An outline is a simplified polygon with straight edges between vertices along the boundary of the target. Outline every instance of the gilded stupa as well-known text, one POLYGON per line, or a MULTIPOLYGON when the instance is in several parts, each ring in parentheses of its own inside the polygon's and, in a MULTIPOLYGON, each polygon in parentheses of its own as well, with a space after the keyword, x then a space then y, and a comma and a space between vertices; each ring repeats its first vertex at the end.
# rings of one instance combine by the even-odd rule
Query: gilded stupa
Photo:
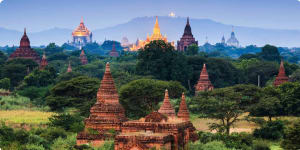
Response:
POLYGON ((71 44, 76 47, 82 47, 89 43, 92 43, 92 32, 88 30, 88 29, 84 24, 83 20, 82 18, 80 24, 72 33, 72 37, 73 39, 71 44))
MULTIPOLYGON (((158 18, 156 15, 156 19, 155 24, 153 30, 153 32, 151 36, 147 35, 147 39, 145 40, 138 40, 135 45, 134 43, 132 47, 130 47, 131 52, 132 51, 136 51, 142 48, 146 45, 150 43, 151 41, 158 40, 162 40, 167 43, 168 43, 167 36, 163 36, 160 31, 160 27, 158 22, 158 18)), ((174 42, 170 43, 174 46, 174 42)))

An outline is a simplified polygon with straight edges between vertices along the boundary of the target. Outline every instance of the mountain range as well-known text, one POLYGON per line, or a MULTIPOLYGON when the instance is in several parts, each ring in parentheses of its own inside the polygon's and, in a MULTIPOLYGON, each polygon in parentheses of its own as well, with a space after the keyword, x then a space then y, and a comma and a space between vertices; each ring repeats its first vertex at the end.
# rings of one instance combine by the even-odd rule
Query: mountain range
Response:
MULTIPOLYGON (((267 29, 250 27, 236 26, 225 24, 208 19, 195 19, 191 18, 190 22, 194 36, 198 40, 200 45, 204 44, 206 40, 210 43, 216 43, 220 42, 223 35, 228 39, 233 29, 242 46, 251 45, 264 46, 262 45, 269 44, 285 47, 300 47, 300 30, 267 29)), ((131 43, 135 42, 138 38, 144 40, 147 36, 147 34, 151 35, 155 21, 155 17, 138 17, 125 23, 106 28, 93 30, 93 39, 97 42, 102 42, 106 39, 120 41, 123 37, 127 37, 131 43)), ((73 29, 55 28, 51 29, 32 33, 28 30, 27 32, 32 44, 36 46, 41 45, 46 45, 53 42, 59 45, 71 40, 71 33, 73 29)), ((179 40, 183 33, 186 22, 186 18, 180 17, 167 17, 163 16, 159 18, 159 23, 162 35, 167 35, 169 41, 175 41, 179 40)), ((19 41, 23 33, 19 31, 0 28, 0 46, 9 45, 19 45, 19 41)), ((84 24, 89 28, 88 22, 84 24)))

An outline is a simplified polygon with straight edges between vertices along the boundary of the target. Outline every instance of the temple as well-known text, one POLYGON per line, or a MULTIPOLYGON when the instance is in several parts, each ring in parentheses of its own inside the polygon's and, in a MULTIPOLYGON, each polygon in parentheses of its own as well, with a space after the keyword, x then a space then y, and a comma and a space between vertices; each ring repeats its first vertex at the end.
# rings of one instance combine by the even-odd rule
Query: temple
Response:
POLYGON ((200 77, 196 86, 195 87, 195 92, 196 94, 201 91, 209 91, 214 89, 214 87, 209 79, 209 76, 207 72, 206 65, 205 63, 203 66, 203 68, 201 72, 200 77))
POLYGON ((185 27, 183 36, 181 37, 180 41, 177 42, 177 50, 180 51, 186 51, 188 47, 189 46, 193 44, 197 45, 198 47, 198 41, 195 41, 195 37, 194 39, 191 28, 189 21, 189 18, 187 18, 187 22, 185 27))
POLYGON ((133 120, 129 121, 125 116, 125 111, 119 103, 118 93, 114 85, 114 82, 110 72, 110 68, 109 63, 107 63, 105 73, 98 92, 97 95, 97 102, 90 110, 90 114, 89 118, 85 119, 85 130, 77 134, 77 145, 87 144, 89 143, 96 147, 100 146, 107 140, 114 139, 115 150, 149 150, 154 148, 159 149, 174 150, 183 149, 187 149, 189 141, 194 141, 198 140, 198 136, 195 132, 195 128, 189 120, 189 115, 188 108, 186 105, 184 94, 183 93, 179 111, 177 117, 174 109, 171 104, 169 98, 168 90, 165 91, 165 96, 164 101, 158 112, 155 111, 144 117, 138 120, 133 120), (110 131, 114 131, 114 134, 110 131))
POLYGON ((26 29, 24 29, 24 34, 21 39, 20 43, 20 47, 15 50, 9 57, 9 60, 21 58, 24 59, 31 59, 37 63, 40 64, 40 57, 37 52, 36 52, 32 49, 30 45, 30 41, 26 33, 26 29))
POLYGON ((226 45, 226 41, 224 35, 223 36, 221 40, 221 44, 223 45, 226 45))
POLYGON ((67 70, 68 74, 70 72, 72 72, 71 62, 69 61, 68 67, 67 70))
POLYGON ((90 32, 84 24, 83 20, 82 18, 80 24, 72 33, 72 37, 73 39, 71 45, 72 45, 79 48, 80 47, 82 47, 89 43, 92 43, 92 32, 90 32))
POLYGON ((279 86, 284 83, 289 81, 289 79, 286 75, 283 61, 281 61, 281 62, 278 75, 275 80, 273 84, 275 85, 273 86, 279 86))
POLYGON ((45 68, 48 64, 48 63, 45 52, 44 53, 42 59, 40 63, 40 70, 44 70, 45 68))
POLYGON ((84 65, 88 64, 88 62, 87 58, 83 49, 81 51, 80 58, 81 64, 84 65))
POLYGON ((119 53, 117 51, 115 47, 115 43, 113 43, 112 49, 109 54, 110 57, 119 57, 119 53))
POLYGON ((229 46, 235 47, 239 47, 240 45, 239 46, 239 41, 237 39, 235 35, 234 29, 232 29, 231 37, 228 39, 226 44, 229 46))
POLYGON ((96 147, 100 146, 107 140, 115 137, 110 131, 115 130, 113 131, 120 132, 122 123, 128 120, 125 116, 125 111, 123 107, 119 103, 119 97, 116 89, 114 83, 110 70, 110 66, 107 62, 104 75, 99 89, 97 95, 97 101, 94 105, 90 110, 90 114, 89 118, 85 119, 84 124, 85 122, 85 130, 77 135, 77 143, 78 145, 90 143, 96 147), (91 129, 95 133, 90 132, 91 129))
MULTIPOLYGON (((149 35, 147 35, 147 39, 145 41, 141 40, 137 40, 136 44, 133 44, 132 48, 131 46, 130 49, 132 51, 137 51, 142 48, 144 48, 144 46, 148 44, 152 41, 159 40, 161 40, 167 43, 168 43, 167 36, 163 36, 160 31, 160 29, 158 21, 158 17, 156 17, 155 25, 154 26, 152 35, 149 38, 149 35)), ((174 47, 174 42, 172 42, 171 43, 174 47)))

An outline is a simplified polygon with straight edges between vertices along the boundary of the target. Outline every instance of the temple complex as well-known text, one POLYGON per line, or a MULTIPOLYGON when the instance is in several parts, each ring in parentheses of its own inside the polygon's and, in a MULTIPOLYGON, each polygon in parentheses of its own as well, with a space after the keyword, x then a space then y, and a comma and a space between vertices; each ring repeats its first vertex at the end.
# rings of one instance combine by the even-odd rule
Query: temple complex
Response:
POLYGON ((278 75, 275 80, 273 84, 275 85, 273 86, 279 86, 284 83, 289 81, 289 79, 286 75, 283 61, 281 61, 281 62, 278 75))
POLYGON ((119 103, 119 97, 116 89, 114 83, 110 70, 110 66, 107 62, 104 75, 99 89, 97 95, 97 101, 94 105, 90 110, 90 114, 89 118, 85 119, 84 124, 85 122, 85 131, 78 134, 77 139, 77 143, 78 145, 90 143, 94 146, 101 146, 105 141, 109 139, 114 138, 114 135, 108 132, 113 130, 120 133, 122 123, 128 119, 125 116, 125 111, 123 107, 119 103), (93 133, 91 133, 90 130, 96 131, 93 133))
POLYGON ((30 41, 26 33, 26 29, 24 29, 24 34, 22 38, 21 39, 20 43, 20 47, 15 50, 9 57, 9 60, 20 58, 25 59, 31 59, 39 64, 40 64, 40 57, 37 52, 36 52, 32 49, 30 45, 30 41))
POLYGON ((45 52, 44 52, 40 65, 40 70, 44 70, 45 68, 48 64, 48 63, 45 52))
POLYGON ((231 37, 228 39, 226 44, 229 46, 235 47, 239 47, 240 45, 239 46, 239 41, 237 39, 235 35, 234 29, 232 29, 231 37))
POLYGON ((195 87, 195 92, 196 94, 201 91, 209 91, 214 89, 214 87, 209 79, 209 76, 207 72, 206 65, 205 63, 203 66, 203 68, 201 72, 200 77, 196 86, 195 87))
POLYGON ((72 39, 73 37, 72 41, 71 45, 72 45, 79 48, 80 47, 82 47, 89 43, 92 43, 92 32, 90 32, 84 24, 83 20, 82 18, 80 24, 72 33, 72 39))
MULTIPOLYGON (((129 49, 132 51, 136 51, 142 48, 144 48, 144 46, 148 44, 152 41, 157 40, 162 40, 167 43, 168 43, 167 36, 163 36, 160 31, 160 29, 158 21, 158 17, 156 17, 155 25, 154 26, 152 35, 149 38, 149 35, 147 35, 147 39, 145 41, 141 40, 138 40, 135 45, 134 43, 133 46, 129 49)), ((174 42, 172 42, 171 43, 174 47, 174 42)))
POLYGON ((189 46, 193 44, 197 45, 198 47, 198 40, 197 42, 193 36, 191 28, 189 21, 189 18, 187 18, 187 22, 184 30, 184 33, 181 39, 179 39, 181 40, 177 42, 177 50, 180 51, 186 51, 188 47, 189 46))
POLYGON ((115 47, 115 43, 113 43, 112 49, 109 54, 110 57, 119 57, 119 53, 117 51, 115 47))
POLYGON ((88 64, 87 55, 86 57, 85 53, 83 49, 81 51, 80 58, 81 64, 84 65, 88 64))
POLYGON ((165 91, 165 96, 164 101, 158 112, 155 111, 144 117, 138 120, 133 120, 129 121, 125 116, 125 111, 119 103, 119 99, 117 91, 114 85, 114 82, 110 72, 110 68, 109 63, 107 63, 105 73, 98 92, 97 95, 97 102, 90 110, 90 117, 84 120, 85 126, 85 130, 77 134, 77 145, 79 145, 91 143, 93 146, 98 147, 102 145, 107 140, 114 139, 115 150, 150 150, 151 148, 171 150, 186 149, 189 141, 194 141, 198 140, 198 136, 195 132, 195 128, 189 120, 189 115, 188 108, 186 105, 184 94, 183 93, 179 111, 177 117, 174 109, 171 104, 169 98, 168 90, 165 91), (113 135, 111 131, 115 131, 113 135))
POLYGON ((68 74, 70 72, 72 72, 71 62, 69 61, 68 67, 67 70, 68 74))

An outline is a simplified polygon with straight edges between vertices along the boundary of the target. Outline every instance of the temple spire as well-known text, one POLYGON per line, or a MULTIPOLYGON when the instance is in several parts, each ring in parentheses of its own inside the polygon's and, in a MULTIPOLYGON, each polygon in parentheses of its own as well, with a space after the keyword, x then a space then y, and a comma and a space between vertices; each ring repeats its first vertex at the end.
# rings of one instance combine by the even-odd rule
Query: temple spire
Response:
POLYGON ((180 105, 179 110, 177 115, 179 119, 180 118, 185 121, 189 121, 189 113, 188 108, 186 104, 185 98, 185 94, 183 93, 182 92, 182 96, 180 105))
POLYGON ((71 61, 69 61, 69 64, 67 70, 68 74, 70 72, 72 72, 71 61))
POLYGON ((83 22, 83 17, 81 17, 81 22, 79 23, 83 23, 84 21, 83 22))
POLYGON ((158 16, 156 16, 155 26, 154 27, 153 31, 153 35, 161 35, 160 30, 159 24, 158 21, 158 16))
POLYGON ((286 82, 288 82, 289 79, 286 75, 284 66, 284 62, 282 61, 281 61, 278 75, 275 80, 273 84, 275 85, 273 86, 278 86, 286 82))
POLYGON ((175 117, 176 115, 175 116, 175 111, 170 102, 169 97, 168 91, 166 88, 165 93, 165 95, 164 100, 162 105, 158 111, 158 112, 167 116, 168 117, 175 117))
POLYGON ((210 79, 209 81, 209 76, 206 68, 206 64, 203 64, 203 68, 201 72, 200 77, 196 86, 195 87, 196 94, 198 93, 196 92, 205 91, 213 90, 214 87, 213 86, 211 83, 210 79))
POLYGON ((26 28, 24 28, 24 35, 28 34, 26 32, 26 28))
POLYGON ((44 70, 45 68, 48 64, 48 63, 45 52, 44 50, 42 58, 40 65, 40 70, 44 70))

